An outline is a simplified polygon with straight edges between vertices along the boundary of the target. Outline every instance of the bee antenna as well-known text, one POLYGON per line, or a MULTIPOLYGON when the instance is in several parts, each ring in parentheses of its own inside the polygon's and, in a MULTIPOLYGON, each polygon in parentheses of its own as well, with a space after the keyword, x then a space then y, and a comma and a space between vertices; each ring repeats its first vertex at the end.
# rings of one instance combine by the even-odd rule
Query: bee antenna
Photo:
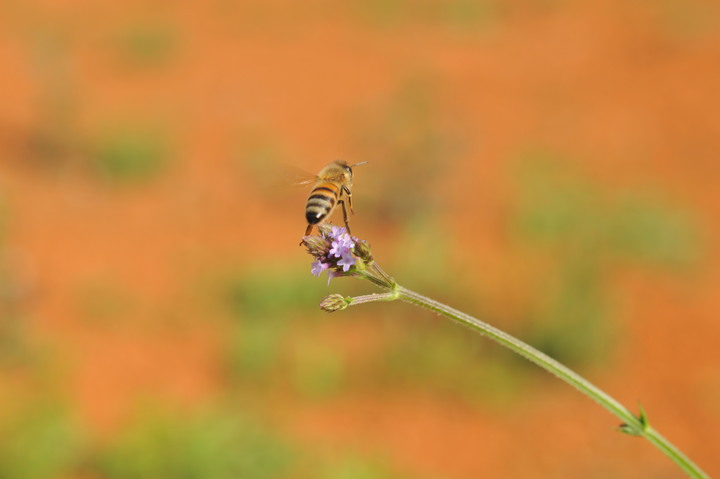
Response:
POLYGON ((365 161, 351 165, 351 167, 353 167, 361 165, 368 163, 368 161, 365 161))

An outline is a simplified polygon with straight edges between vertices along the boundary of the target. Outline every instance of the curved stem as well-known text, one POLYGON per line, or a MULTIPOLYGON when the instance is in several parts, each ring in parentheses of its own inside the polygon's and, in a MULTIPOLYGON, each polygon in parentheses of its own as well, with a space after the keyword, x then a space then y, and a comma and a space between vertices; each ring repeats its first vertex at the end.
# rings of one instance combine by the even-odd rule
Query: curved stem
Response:
POLYGON ((392 301, 399 298, 398 292, 390 292, 388 293, 377 293, 352 297, 352 302, 348 303, 351 305, 356 305, 369 302, 380 301, 392 301))
POLYGON ((566 382, 591 398, 623 421, 623 430, 628 431, 635 435, 643 436, 671 459, 687 473, 690 477, 700 479, 709 479, 709 476, 666 439, 647 424, 643 414, 638 418, 616 400, 582 377, 557 361, 529 345, 506 333, 480 320, 448 306, 395 284, 394 290, 400 299, 409 303, 426 308, 463 324, 486 336, 539 366, 566 382))

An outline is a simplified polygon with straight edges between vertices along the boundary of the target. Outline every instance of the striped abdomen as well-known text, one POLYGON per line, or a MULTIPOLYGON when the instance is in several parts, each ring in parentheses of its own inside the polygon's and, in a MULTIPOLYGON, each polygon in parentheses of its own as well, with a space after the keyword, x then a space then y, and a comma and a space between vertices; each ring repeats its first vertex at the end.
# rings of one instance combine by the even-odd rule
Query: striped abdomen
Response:
POLYGON ((340 190, 335 184, 328 182, 321 182, 312 190, 308 198, 305 212, 307 221, 309 225, 314 225, 319 223, 330 214, 337 202, 340 190))

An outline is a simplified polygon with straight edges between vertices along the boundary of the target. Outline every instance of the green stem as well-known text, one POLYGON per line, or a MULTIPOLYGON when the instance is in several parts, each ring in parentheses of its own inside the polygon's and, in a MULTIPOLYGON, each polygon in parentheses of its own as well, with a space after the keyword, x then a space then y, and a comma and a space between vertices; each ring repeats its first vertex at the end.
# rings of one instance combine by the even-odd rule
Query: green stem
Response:
POLYGON ((352 305, 356 305, 369 302, 380 301, 391 301, 395 300, 399 298, 398 292, 390 292, 388 293, 377 293, 352 297, 352 301, 348 304, 352 305))
POLYGON ((624 423, 626 429, 636 435, 643 436, 671 459, 691 477, 699 479, 709 479, 709 476, 705 473, 670 442, 648 425, 643 415, 639 418, 613 398, 588 381, 549 356, 508 334, 484 322, 455 309, 407 289, 394 283, 394 290, 398 298, 409 303, 426 308, 463 324, 488 337, 546 370, 566 382, 591 398, 619 418, 624 423))

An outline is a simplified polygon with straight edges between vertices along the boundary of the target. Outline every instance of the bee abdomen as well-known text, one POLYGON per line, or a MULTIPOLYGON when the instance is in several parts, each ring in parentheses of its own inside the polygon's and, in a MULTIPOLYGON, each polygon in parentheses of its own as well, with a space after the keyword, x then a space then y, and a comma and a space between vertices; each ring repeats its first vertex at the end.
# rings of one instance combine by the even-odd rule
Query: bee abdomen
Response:
POLYGON ((325 186, 319 186, 313 190, 307 201, 306 210, 306 221, 311 225, 316 224, 323 220, 331 211, 336 201, 337 192, 332 189, 325 186))

